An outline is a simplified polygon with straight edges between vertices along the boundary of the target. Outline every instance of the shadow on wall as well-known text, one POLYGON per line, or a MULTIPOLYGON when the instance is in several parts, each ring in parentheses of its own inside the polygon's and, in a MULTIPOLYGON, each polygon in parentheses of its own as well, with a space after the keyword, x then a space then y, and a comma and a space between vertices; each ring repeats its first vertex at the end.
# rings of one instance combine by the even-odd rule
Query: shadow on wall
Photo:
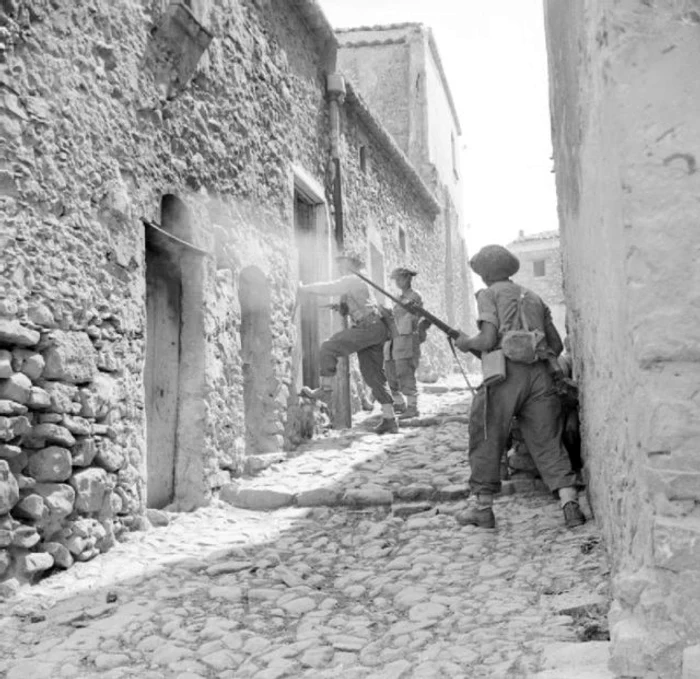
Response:
POLYGON ((282 448, 276 438, 278 425, 274 405, 276 380, 274 376, 272 354, 271 309, 271 300, 269 284, 263 272, 255 266, 249 266, 241 271, 239 283, 239 300, 241 311, 241 329, 240 333, 244 394, 246 437, 246 450, 248 454, 276 452, 282 448))

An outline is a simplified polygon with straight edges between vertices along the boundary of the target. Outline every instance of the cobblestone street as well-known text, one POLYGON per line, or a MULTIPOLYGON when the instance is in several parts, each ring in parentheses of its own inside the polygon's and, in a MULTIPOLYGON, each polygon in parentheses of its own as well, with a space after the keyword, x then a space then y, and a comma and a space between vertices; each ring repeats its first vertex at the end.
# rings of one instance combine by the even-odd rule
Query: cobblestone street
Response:
POLYGON ((458 526, 451 515, 464 505, 466 425, 469 396, 465 390, 451 388, 421 397, 425 418, 395 435, 381 438, 369 433, 366 425, 309 444, 294 457, 241 484, 237 497, 276 497, 298 503, 263 513, 220 502, 188 514, 169 514, 170 524, 134 534, 108 553, 22 590, 0 609, 0 675, 12 679, 38 679, 83 677, 152 679, 332 677, 392 679, 431 677, 585 679, 612 677, 606 668, 607 644, 600 622, 607 608, 607 564, 593 522, 567 532, 557 502, 544 492, 503 494, 496 502, 497 530, 487 531, 458 526), (307 503, 323 502, 321 506, 299 507, 300 497, 307 503))

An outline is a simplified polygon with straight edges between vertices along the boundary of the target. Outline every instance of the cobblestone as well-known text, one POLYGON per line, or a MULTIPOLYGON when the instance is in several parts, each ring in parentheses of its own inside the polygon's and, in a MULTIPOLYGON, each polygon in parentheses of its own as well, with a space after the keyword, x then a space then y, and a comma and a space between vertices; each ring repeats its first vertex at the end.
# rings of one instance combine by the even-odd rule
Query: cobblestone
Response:
POLYGON ((51 677, 117 679, 129 677, 218 678, 344 677, 371 678, 469 677, 475 679, 582 677, 601 679, 613 676, 605 668, 607 642, 581 643, 581 617, 607 601, 607 570, 594 523, 567 532, 558 505, 548 494, 510 495, 496 499, 497 531, 458 526, 448 511, 464 504, 466 425, 458 416, 468 408, 466 393, 447 389, 423 397, 422 408, 436 425, 402 428, 398 435, 379 437, 370 433, 371 417, 354 431, 313 442, 292 459, 268 467, 259 478, 240 480, 239 488, 281 488, 295 496, 332 489, 333 506, 289 507, 259 513, 220 502, 187 514, 168 514, 169 524, 131 535, 108 553, 22 590, 0 607, 0 673, 11 679, 51 677), (353 506, 337 505, 337 498, 352 492, 356 500, 368 492, 370 502, 353 506), (395 505, 374 503, 389 492, 395 505), (414 514, 403 509, 414 501, 420 511, 414 514))

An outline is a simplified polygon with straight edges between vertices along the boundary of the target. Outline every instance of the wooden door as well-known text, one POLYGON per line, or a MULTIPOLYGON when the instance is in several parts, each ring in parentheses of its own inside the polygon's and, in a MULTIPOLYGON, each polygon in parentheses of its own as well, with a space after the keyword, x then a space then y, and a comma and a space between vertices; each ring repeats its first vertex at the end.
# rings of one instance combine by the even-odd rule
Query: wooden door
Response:
POLYGON ((173 500, 177 440, 180 352, 181 304, 181 282, 178 269, 164 254, 147 250, 146 265, 147 311, 146 359, 144 380, 145 385, 147 428, 147 507, 162 508, 173 500))
MULTIPOLYGON (((299 278, 302 283, 308 283, 317 281, 320 261, 323 255, 319 246, 319 241, 315 221, 315 214, 316 206, 305 200, 299 193, 295 193, 295 203, 294 216, 296 241, 299 254, 299 278)), ((312 296, 306 296, 300 300, 302 363, 302 375, 303 385, 314 388, 319 386, 319 351, 320 347, 319 328, 319 299, 312 296)))

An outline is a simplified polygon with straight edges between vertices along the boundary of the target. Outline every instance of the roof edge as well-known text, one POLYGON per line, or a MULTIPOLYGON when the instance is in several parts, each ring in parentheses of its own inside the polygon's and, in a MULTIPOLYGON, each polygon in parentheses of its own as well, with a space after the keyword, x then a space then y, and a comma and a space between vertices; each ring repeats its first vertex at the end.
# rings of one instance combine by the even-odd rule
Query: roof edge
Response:
POLYGON ((323 43, 328 43, 337 48, 338 44, 336 33, 317 0, 289 0, 289 4, 300 14, 308 25, 313 34, 323 43))
POLYGON ((432 55, 437 66, 439 75, 445 91, 458 134, 462 136, 462 130, 453 96, 449 84, 433 33, 431 28, 427 28, 428 40, 432 55))
POLYGON ((387 152, 391 159, 403 173, 406 178, 417 191, 420 197, 426 205, 433 216, 437 216, 441 211, 441 206, 438 200, 430 188, 420 176, 411 162, 381 123, 371 111, 369 107, 356 91, 350 82, 346 81, 346 94, 345 101, 358 115, 361 120, 368 128, 370 132, 387 152))

